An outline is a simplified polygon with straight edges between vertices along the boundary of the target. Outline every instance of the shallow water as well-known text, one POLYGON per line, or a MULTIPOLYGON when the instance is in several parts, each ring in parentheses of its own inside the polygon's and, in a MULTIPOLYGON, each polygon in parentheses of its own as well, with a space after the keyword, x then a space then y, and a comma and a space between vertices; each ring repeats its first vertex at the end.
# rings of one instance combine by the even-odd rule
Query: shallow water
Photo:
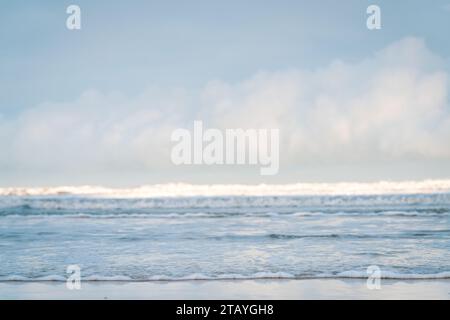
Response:
POLYGON ((366 277, 367 266, 376 265, 381 269, 383 278, 450 278, 450 192, 420 194, 331 195, 219 196, 201 197, 197 196, 126 198, 76 194, 54 195, 0 195, 0 280, 65 280, 67 265, 77 264, 81 267, 83 280, 137 280, 233 278, 267 278, 366 277))

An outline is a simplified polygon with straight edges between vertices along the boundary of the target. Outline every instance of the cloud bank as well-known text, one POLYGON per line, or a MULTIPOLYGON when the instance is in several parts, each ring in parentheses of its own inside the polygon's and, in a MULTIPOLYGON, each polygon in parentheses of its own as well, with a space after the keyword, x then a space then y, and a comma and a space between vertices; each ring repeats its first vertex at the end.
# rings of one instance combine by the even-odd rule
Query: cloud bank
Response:
POLYGON ((170 140, 171 132, 177 128, 191 128, 194 120, 203 120, 205 126, 217 128, 280 128, 280 157, 282 165, 294 166, 309 163, 360 163, 377 161, 450 160, 450 116, 448 72, 445 59, 434 54, 420 38, 405 38, 377 52, 363 61, 349 63, 337 60, 318 70, 286 70, 274 72, 260 72, 238 83, 228 83, 218 80, 209 82, 201 90, 194 92, 180 88, 171 89, 151 87, 135 97, 128 97, 118 93, 104 93, 93 90, 87 91, 73 102, 49 102, 27 109, 12 118, 0 117, 0 147, 4 154, 0 160, 0 172, 19 170, 71 171, 96 170, 106 171, 127 170, 163 170, 171 168, 170 151, 173 144, 170 140))

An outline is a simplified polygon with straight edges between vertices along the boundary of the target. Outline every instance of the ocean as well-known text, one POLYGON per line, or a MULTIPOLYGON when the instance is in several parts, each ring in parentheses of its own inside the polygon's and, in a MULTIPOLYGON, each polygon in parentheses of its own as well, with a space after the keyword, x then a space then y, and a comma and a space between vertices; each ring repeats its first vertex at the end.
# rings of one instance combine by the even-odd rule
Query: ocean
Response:
POLYGON ((82 280, 127 281, 221 279, 306 278, 366 278, 368 266, 379 266, 383 278, 402 279, 421 279, 450 278, 450 180, 431 180, 419 182, 401 182, 263 185, 204 185, 168 184, 126 189, 117 189, 97 187, 0 188, 0 281, 66 281, 68 265, 78 265, 81 269, 82 280))

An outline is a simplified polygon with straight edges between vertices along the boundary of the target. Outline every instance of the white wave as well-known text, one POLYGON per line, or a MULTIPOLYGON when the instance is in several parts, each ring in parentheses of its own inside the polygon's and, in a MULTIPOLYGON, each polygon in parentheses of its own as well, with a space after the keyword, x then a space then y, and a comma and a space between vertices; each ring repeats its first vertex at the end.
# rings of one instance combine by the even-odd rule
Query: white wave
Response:
MULTIPOLYGON (((387 271, 381 271, 381 278, 384 279, 442 279, 450 279, 450 272, 443 272, 432 274, 423 274, 415 273, 411 274, 391 272, 387 271)), ((327 277, 350 278, 368 278, 368 273, 360 271, 355 271, 351 270, 353 271, 348 271, 342 272, 332 276, 324 276, 327 277)))
POLYGON ((91 275, 93 276, 89 276, 81 280, 84 281, 132 281, 132 278, 131 278, 127 276, 107 276, 95 275, 91 275))
POLYGON ((0 277, 0 281, 29 282, 38 282, 53 281, 58 282, 67 281, 65 280, 67 279, 62 276, 58 275, 50 275, 32 278, 18 275, 13 275, 9 276, 6 276, 0 277))
MULTIPOLYGON (((296 277, 292 274, 281 272, 259 272, 251 275, 233 274, 226 274, 210 276, 199 273, 191 274, 177 277, 165 275, 156 275, 142 278, 134 279, 128 276, 116 275, 117 276, 92 275, 82 278, 81 281, 107 281, 126 282, 149 281, 176 281, 199 280, 234 280, 257 279, 295 279, 296 277)), ((12 275, 10 276, 0 277, 0 281, 5 282, 9 281, 14 282, 44 282, 48 281, 61 282, 65 282, 67 278, 57 275, 51 275, 33 278, 16 275, 12 275)))
POLYGON ((0 281, 32 281, 32 278, 24 277, 25 276, 14 275, 10 275, 12 276, 8 276, 0 277, 0 281))
MULTIPOLYGON (((333 274, 301 275, 296 275, 284 272, 260 272, 248 275, 240 274, 223 274, 211 276, 198 273, 177 277, 166 275, 157 275, 140 278, 132 278, 128 276, 120 275, 113 276, 99 275, 93 275, 82 278, 81 281, 103 281, 126 282, 164 281, 185 281, 208 280, 246 280, 269 279, 338 279, 348 278, 359 279, 368 279, 367 273, 363 271, 352 270, 333 274)), ((450 279, 450 271, 431 274, 409 273, 381 272, 381 279, 402 280, 421 280, 444 279, 450 279)), ((17 275, 0 277, 0 282, 45 282, 49 281, 56 282, 65 282, 67 278, 57 275, 51 275, 33 278, 17 275)))
POLYGON ((70 186, 26 188, 0 188, 0 196, 91 196, 111 198, 143 198, 166 197, 213 196, 277 196, 310 195, 372 195, 395 194, 417 194, 450 193, 450 180, 425 180, 423 181, 405 181, 401 182, 385 181, 366 183, 347 182, 337 183, 300 183, 277 185, 262 184, 254 185, 232 184, 197 185, 182 183, 174 183, 150 185, 133 188, 109 188, 98 186, 70 186))
POLYGON ((62 277, 64 276, 54 275, 48 275, 50 276, 45 276, 37 278, 39 282, 40 281, 66 281, 66 278, 62 277))

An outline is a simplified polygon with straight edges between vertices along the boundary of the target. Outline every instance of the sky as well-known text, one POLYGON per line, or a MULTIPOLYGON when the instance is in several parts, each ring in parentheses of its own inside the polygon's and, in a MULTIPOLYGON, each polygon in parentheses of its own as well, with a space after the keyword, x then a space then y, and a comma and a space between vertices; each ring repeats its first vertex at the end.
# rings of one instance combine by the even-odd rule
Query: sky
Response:
POLYGON ((42 186, 90 184, 112 186, 126 186, 170 182, 211 183, 276 183, 439 179, 450 178, 450 43, 447 38, 450 27, 450 1, 367 1, 359 0, 335 1, 120 1, 12 1, 0 0, 0 186, 42 186), (280 169, 276 176, 261 176, 258 166, 175 166, 170 160, 171 132, 178 128, 191 128, 194 120, 202 120, 208 128, 278 128, 280 132, 280 169), (82 30, 68 30, 66 7, 76 3, 81 9, 82 30), (381 30, 368 30, 366 7, 376 3, 381 9, 381 30))

